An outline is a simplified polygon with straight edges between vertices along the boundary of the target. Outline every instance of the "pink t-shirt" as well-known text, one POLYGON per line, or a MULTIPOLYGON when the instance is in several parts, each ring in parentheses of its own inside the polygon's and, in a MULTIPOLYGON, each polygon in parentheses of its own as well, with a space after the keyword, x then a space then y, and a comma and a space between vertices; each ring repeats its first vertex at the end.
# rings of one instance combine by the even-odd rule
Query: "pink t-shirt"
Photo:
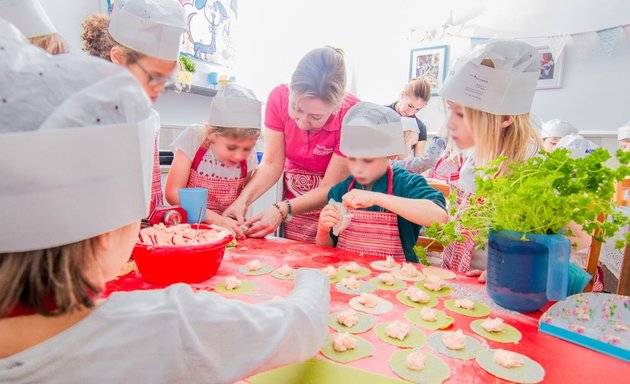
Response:
POLYGON ((285 83, 273 89, 268 98, 266 106, 265 123, 266 127, 275 131, 283 132, 285 136, 285 170, 298 169, 321 174, 325 173, 333 153, 343 156, 339 149, 342 122, 346 112, 360 100, 347 92, 339 112, 332 115, 323 127, 309 132, 299 128, 289 115, 289 88, 285 83))

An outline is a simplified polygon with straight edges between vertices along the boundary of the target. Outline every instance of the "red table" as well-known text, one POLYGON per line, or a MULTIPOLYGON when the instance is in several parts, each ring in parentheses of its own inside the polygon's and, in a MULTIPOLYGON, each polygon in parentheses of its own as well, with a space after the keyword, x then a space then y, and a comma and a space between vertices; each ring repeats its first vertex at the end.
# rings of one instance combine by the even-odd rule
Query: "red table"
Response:
MULTIPOLYGON (((538 319, 543 312, 538 312, 525 315, 506 310, 493 304, 485 293, 485 287, 474 279, 458 275, 456 279, 448 281, 453 288, 453 296, 471 295, 492 307, 492 316, 500 316, 509 324, 517 328, 524 335, 518 344, 504 344, 483 339, 472 332, 469 325, 475 319, 453 313, 444 308, 442 298, 436 308, 444 310, 456 321, 448 330, 460 329, 479 340, 490 348, 503 348, 524 354, 540 363, 546 370, 545 383, 600 383, 605 384, 627 382, 630 378, 630 364, 537 331, 538 319)), ((276 279, 270 275, 256 276, 243 276, 237 271, 238 267, 255 258, 278 269, 285 262, 296 268, 301 267, 323 268, 328 265, 339 267, 349 261, 355 261, 361 265, 370 268, 369 263, 378 259, 332 248, 322 247, 281 239, 273 238, 264 240, 248 239, 240 242, 237 248, 227 252, 217 276, 203 283, 191 285, 194 289, 210 290, 227 276, 232 275, 255 282, 256 291, 250 294, 235 296, 240 300, 254 303, 267 300, 275 296, 287 296, 291 289, 293 282, 276 279)), ((434 353, 448 364, 451 370, 451 377, 447 383, 500 383, 504 382, 481 369, 473 359, 468 361, 456 360, 436 353, 434 353)), ((360 335, 372 343, 374 347, 374 356, 348 364, 354 367, 381 374, 396 377, 388 366, 388 358, 398 349, 379 340, 372 331, 360 335)), ((108 283, 106 295, 116 291, 127 291, 163 288, 147 282, 136 272, 132 271, 108 283)), ((410 309, 394 299, 396 292, 378 290, 378 295, 394 304, 394 311, 376 317, 377 323, 402 319, 405 312, 410 309)), ((331 288, 331 313, 348 308, 348 302, 353 296, 337 291, 332 283, 331 288)), ((374 271, 369 278, 374 277, 380 272, 374 271)))

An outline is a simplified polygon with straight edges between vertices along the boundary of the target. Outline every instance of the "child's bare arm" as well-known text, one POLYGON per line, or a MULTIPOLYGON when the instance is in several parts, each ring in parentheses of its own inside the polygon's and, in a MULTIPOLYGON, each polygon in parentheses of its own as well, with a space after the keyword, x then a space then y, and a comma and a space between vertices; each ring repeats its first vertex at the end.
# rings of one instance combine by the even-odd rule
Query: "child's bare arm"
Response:
POLYGON ((354 208, 367 208, 373 206, 379 206, 404 218, 409 221, 426 227, 435 222, 443 223, 447 223, 448 219, 448 214, 443 208, 431 201, 426 199, 410 199, 382 193, 354 189, 343 196, 343 202, 347 207, 354 208))
POLYGON ((334 245, 332 239, 330 235, 330 229, 337 224, 338 224, 341 219, 338 211, 334 207, 330 205, 326 205, 322 210, 320 214, 319 221, 318 229, 316 237, 316 244, 319 245, 328 246, 332 247, 334 245))

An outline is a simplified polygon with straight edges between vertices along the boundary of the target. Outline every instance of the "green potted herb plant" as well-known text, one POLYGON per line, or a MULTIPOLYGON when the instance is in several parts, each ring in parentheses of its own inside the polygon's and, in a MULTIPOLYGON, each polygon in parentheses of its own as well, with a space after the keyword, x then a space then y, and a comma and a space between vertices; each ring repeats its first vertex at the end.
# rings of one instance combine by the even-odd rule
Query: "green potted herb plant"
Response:
POLYGON ((178 65, 178 89, 183 90, 181 89, 189 90, 192 85, 192 74, 196 71, 196 67, 193 61, 188 57, 180 54, 178 65))
MULTIPOLYGON (((469 231, 475 234, 475 243, 482 247, 488 245, 488 267, 487 288, 490 297, 499 305, 524 312, 538 310, 550 300, 561 300, 567 295, 570 244, 565 235, 572 235, 566 228, 572 222, 582 227, 584 231, 601 241, 611 237, 621 228, 629 224, 628 217, 617 211, 613 198, 615 191, 615 181, 621 181, 630 174, 630 152, 617 151, 616 155, 620 165, 614 168, 608 167, 604 163, 611 158, 607 150, 599 148, 583 158, 572 158, 567 150, 559 149, 549 153, 544 152, 524 162, 509 164, 510 171, 503 175, 494 177, 505 158, 500 158, 484 167, 478 169, 479 175, 476 180, 477 189, 468 206, 460 213, 459 220, 440 226, 436 224, 427 229, 427 235, 444 245, 463 239, 460 231, 469 231), (601 216, 610 217, 610 220, 599 220, 601 216)), ((616 242, 618 248, 630 243, 630 234, 626 233, 625 240, 616 242)), ((422 260, 424 249, 415 249, 422 260)))

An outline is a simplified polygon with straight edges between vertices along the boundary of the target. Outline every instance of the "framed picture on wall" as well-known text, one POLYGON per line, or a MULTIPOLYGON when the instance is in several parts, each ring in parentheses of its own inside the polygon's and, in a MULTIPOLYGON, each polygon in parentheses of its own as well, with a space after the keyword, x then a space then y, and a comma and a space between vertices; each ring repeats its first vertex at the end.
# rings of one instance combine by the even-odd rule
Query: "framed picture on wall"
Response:
POLYGON ((445 78, 448 59, 447 54, 448 46, 444 45, 413 49, 411 50, 410 57, 409 80, 416 78, 426 78, 432 86, 432 95, 436 95, 441 87, 445 78))
POLYGON ((544 89, 561 88, 562 84, 565 51, 563 48, 555 58, 548 46, 537 47, 540 59, 540 72, 537 87, 537 89, 544 89))

